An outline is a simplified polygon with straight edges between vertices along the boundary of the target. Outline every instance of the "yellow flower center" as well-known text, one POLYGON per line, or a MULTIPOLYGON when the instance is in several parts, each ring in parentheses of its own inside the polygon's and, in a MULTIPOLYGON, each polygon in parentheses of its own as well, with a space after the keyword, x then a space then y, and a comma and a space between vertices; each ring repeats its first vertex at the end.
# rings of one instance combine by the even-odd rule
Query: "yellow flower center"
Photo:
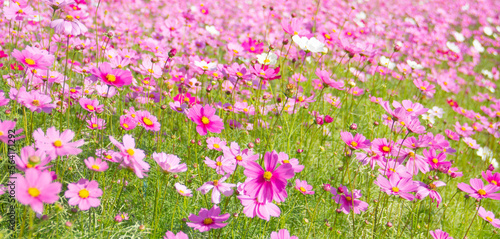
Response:
POLYGON ((129 128, 129 125, 125 123, 123 125, 124 128, 129 128))
POLYGON ((487 216, 486 219, 487 220, 490 222, 494 221, 493 220, 492 218, 487 216))
POLYGON ((132 149, 127 149, 126 152, 131 156, 133 156, 135 153, 136 152, 132 149))
POLYGON ((399 188, 396 187, 392 187, 392 191, 396 193, 398 193, 399 192, 399 188))
POLYGON ((28 194, 33 197, 37 197, 42 193, 36 188, 29 188, 28 190, 28 194))
POLYGON ((71 89, 70 91, 71 93, 75 93, 77 91, 75 89, 71 89))
POLYGON ((498 186, 498 182, 494 180, 492 180, 491 183, 498 186))
POLYGON ((69 21, 73 21, 74 19, 74 17, 70 15, 67 15, 65 18, 65 20, 69 21))
POLYGON ((436 164, 438 163, 438 159, 437 158, 433 158, 432 161, 435 165, 436 164))
POLYGON ((177 191, 181 194, 182 194, 186 193, 182 190, 177 191))
POLYGON ((87 109, 91 111, 95 110, 95 108, 91 105, 87 105, 87 109))
POLYGON ((101 168, 97 165, 92 165, 92 169, 97 170, 99 170, 101 168))
POLYGON ((390 150, 391 149, 387 146, 383 146, 382 149, 384 152, 389 152, 390 150))
POLYGON ((92 128, 94 128, 98 127, 98 125, 94 123, 92 124, 92 128))
POLYGON ((78 194, 79 194, 79 197, 84 199, 88 198, 90 194, 88 190, 84 188, 85 189, 81 189, 78 194))
POLYGON ((467 129, 465 127, 461 127, 461 130, 464 131, 467 129))
POLYGON ((62 144, 61 140, 55 140, 57 141, 53 142, 53 146, 57 147, 61 147, 62 145, 62 144))
POLYGON ((351 197, 347 196, 345 197, 347 201, 351 201, 353 199, 351 197))
POLYGON ((4 132, 2 131, 0 131, 0 136, 3 136, 4 134, 4 132))
POLYGON ((242 77, 244 75, 240 72, 237 72, 236 74, 237 76, 242 77))
POLYGON ((209 218, 205 218, 203 221, 203 224, 207 225, 211 225, 213 223, 213 219, 209 218))
POLYGON ((239 155, 234 158, 238 161, 242 161, 243 160, 242 156, 239 155))
POLYGON ((486 191, 483 189, 481 189, 476 192, 482 196, 486 195, 486 191))
POLYGON ((145 123, 148 127, 149 126, 153 125, 153 122, 149 119, 145 117, 146 118, 143 118, 144 125, 145 123))
POLYGON ((36 106, 40 106, 40 101, 38 100, 33 100, 32 103, 32 105, 36 106))
POLYGON ((328 34, 323 35, 326 37, 324 38, 331 39, 331 36, 328 34))
POLYGON ((213 147, 218 149, 219 147, 220 149, 220 145, 218 144, 214 144, 213 147))
POLYGON ((263 176, 266 181, 270 181, 270 180, 272 177, 272 173, 268 171, 266 171, 263 175, 263 176))
POLYGON ((303 187, 301 187, 299 188, 301 192, 306 192, 306 189, 303 187))
POLYGON ((426 87, 422 86, 419 88, 424 91, 427 89, 426 87))
POLYGON ((106 80, 110 82, 115 82, 116 80, 116 76, 112 74, 108 74, 107 76, 106 74, 106 80))
POLYGON ((218 180, 213 180, 213 184, 214 186, 218 186, 218 180))
POLYGON ((218 166, 221 166, 223 164, 220 162, 216 162, 217 167, 218 166))
POLYGON ((150 73, 154 73, 155 72, 151 69, 148 69, 149 74, 150 73))
POLYGON ((433 190, 436 189, 436 185, 432 183, 430 183, 429 186, 429 188, 433 190))
POLYGON ((290 163, 290 161, 288 160, 283 160, 283 163, 290 163))
POLYGON ((253 47, 250 47, 251 52, 252 51, 255 51, 255 47, 251 46, 253 47))
POLYGON ((210 123, 210 120, 205 116, 203 116, 201 120, 204 125, 206 125, 210 123))
POLYGON ((353 147, 357 147, 358 145, 358 143, 354 141, 352 141, 351 144, 353 147))

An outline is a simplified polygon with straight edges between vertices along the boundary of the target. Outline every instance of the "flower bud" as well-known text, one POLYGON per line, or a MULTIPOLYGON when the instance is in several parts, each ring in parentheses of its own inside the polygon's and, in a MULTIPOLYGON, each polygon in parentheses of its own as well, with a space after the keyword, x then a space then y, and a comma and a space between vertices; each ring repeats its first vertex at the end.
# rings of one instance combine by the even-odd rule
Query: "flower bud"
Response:
POLYGON ((394 225, 390 222, 387 222, 386 226, 390 228, 391 227, 394 225))
POLYGON ((174 57, 177 53, 177 52, 176 48, 172 48, 169 52, 168 55, 170 58, 174 57))
POLYGON ((324 118, 324 122, 327 123, 332 123, 333 122, 333 118, 329 115, 326 115, 324 118))
POLYGON ((357 124, 353 123, 352 125, 351 123, 350 129, 352 130, 356 130, 357 128, 357 124))

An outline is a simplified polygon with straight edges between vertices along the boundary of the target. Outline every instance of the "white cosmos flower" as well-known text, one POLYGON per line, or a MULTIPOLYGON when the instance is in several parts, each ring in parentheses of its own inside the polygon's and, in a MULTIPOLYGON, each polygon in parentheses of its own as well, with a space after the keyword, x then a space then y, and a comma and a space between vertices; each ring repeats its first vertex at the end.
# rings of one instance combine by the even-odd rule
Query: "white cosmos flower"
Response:
POLYGON ((484 52, 485 49, 484 48, 480 42, 476 39, 474 39, 473 44, 473 46, 479 53, 484 52))
POLYGON ((422 119, 428 121, 433 124, 435 123, 435 116, 430 114, 422 114, 421 117, 422 115, 422 119))
POLYGON ((455 43, 451 42, 447 42, 446 45, 448 48, 449 49, 454 52, 456 53, 460 53, 460 49, 455 43))
POLYGON ((218 35, 216 36, 220 35, 220 32, 214 27, 216 26, 207 26, 209 25, 205 26, 205 29, 212 35, 218 35))
POLYGON ((275 53, 271 52, 267 53, 262 53, 256 56, 259 63, 265 65, 275 65, 277 62, 278 57, 275 53))
MULTIPOLYGON (((488 160, 492 161, 493 157, 493 153, 492 150, 485 146, 486 147, 481 147, 477 150, 476 154, 481 157, 481 158, 483 161, 488 160)), ((497 160, 495 159, 494 159, 495 161, 497 160)))
POLYGON ((493 29, 490 27, 487 26, 483 28, 483 32, 488 36, 491 36, 493 33, 493 29))
POLYGON ((423 69, 423 66, 414 61, 410 60, 407 60, 407 63, 411 68, 421 70, 419 69, 423 69))
POLYGON ((212 71, 216 69, 217 65, 217 63, 216 62, 212 62, 208 63, 206 61, 202 60, 203 61, 196 61, 194 62, 195 66, 197 66, 204 70, 207 70, 212 71))
POLYGON ((306 37, 301 37, 297 35, 293 35, 292 39, 301 49, 305 51, 309 51, 315 53, 320 53, 318 52, 326 53, 329 51, 328 50, 325 45, 325 44, 320 41, 314 37, 313 36, 310 40, 306 37))
POLYGON ((435 106, 430 110, 428 111, 429 115, 432 115, 439 118, 443 118, 442 117, 444 113, 444 110, 443 109, 436 106, 435 106))
POLYGON ((386 67, 391 70, 397 65, 389 60, 391 59, 384 57, 386 56, 381 56, 379 60, 381 65, 385 66, 386 67))
POLYGON ((454 31, 453 34, 455 38, 458 42, 463 42, 465 39, 464 35, 461 33, 454 31))

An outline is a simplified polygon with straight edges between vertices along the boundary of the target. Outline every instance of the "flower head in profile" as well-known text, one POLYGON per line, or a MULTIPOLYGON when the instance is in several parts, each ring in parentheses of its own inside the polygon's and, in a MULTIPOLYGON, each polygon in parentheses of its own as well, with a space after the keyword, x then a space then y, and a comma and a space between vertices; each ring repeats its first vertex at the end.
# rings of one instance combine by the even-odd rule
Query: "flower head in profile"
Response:
POLYGON ((233 194, 233 190, 232 188, 237 186, 235 184, 227 183, 225 183, 230 174, 227 174, 218 180, 214 180, 212 181, 206 182, 199 188, 196 190, 202 192, 202 194, 205 194, 212 190, 212 194, 211 199, 213 204, 219 204, 220 202, 220 198, 221 194, 223 194, 227 197, 231 196, 233 194))
POLYGON ((194 196, 192 194, 192 190, 191 190, 184 185, 183 185, 179 183, 175 183, 174 187, 175 187, 177 192, 181 195, 184 196, 190 197, 194 196))
POLYGON ((34 212, 43 213, 43 203, 51 204, 56 202, 59 198, 58 194, 61 190, 62 185, 58 182, 52 182, 53 178, 50 172, 47 171, 43 172, 33 168, 25 170, 25 176, 18 174, 12 175, 12 178, 15 178, 15 197, 21 204, 26 205, 30 205, 34 212))
POLYGON ((459 183, 457 186, 459 189, 467 193, 472 197, 477 199, 490 198, 496 200, 500 200, 500 193, 494 193, 500 190, 500 188, 493 184, 489 184, 485 186, 482 180, 480 179, 472 178, 474 179, 470 179, 470 185, 469 185, 465 183, 459 183))
POLYGON ((279 155, 274 151, 265 153, 264 160, 265 165, 264 168, 255 162, 247 162, 244 173, 247 178, 244 189, 246 195, 257 198, 259 202, 270 202, 274 201, 281 202, 287 197, 287 193, 285 189, 288 179, 292 178, 295 175, 292 166, 289 164, 284 164, 277 166, 279 155))
POLYGON ((21 149, 20 156, 14 154, 14 160, 16 164, 17 169, 25 172, 27 169, 34 168, 42 171, 52 166, 45 166, 52 160, 47 155, 44 150, 39 149, 37 150, 32 146, 26 146, 21 149))
POLYGON ((187 171, 187 167, 186 163, 180 164, 180 158, 175 155, 171 154, 161 153, 155 153, 157 152, 153 153, 152 157, 158 164, 162 169, 164 172, 169 173, 174 173, 183 172, 187 171))
POLYGON ((331 191, 335 196, 331 198, 334 199, 336 203, 341 204, 340 208, 344 214, 349 214, 352 209, 355 214, 360 214, 362 210, 363 211, 366 211, 368 208, 368 203, 365 202, 357 199, 362 197, 360 190, 354 190, 353 193, 350 193, 347 187, 341 185, 338 189, 334 188, 331 188, 331 191))
POLYGON ((187 234, 183 233, 185 232, 180 231, 176 234, 170 231, 167 231, 165 237, 164 235, 163 239, 189 239, 187 235, 187 234))
POLYGON ((269 221, 271 217, 279 217, 281 212, 278 206, 277 206, 271 202, 259 202, 257 198, 250 197, 244 194, 237 196, 241 203, 244 207, 243 211, 246 216, 252 218, 256 216, 264 220, 269 221))
POLYGON ((479 207, 478 211, 478 215, 493 226, 497 228, 500 228, 500 219, 494 217, 496 216, 490 211, 486 211, 483 207, 479 207))
POLYGON ((100 201, 98 197, 102 196, 103 193, 101 189, 99 189, 97 181, 91 181, 82 178, 76 183, 68 183, 68 189, 65 193, 65 197, 69 199, 68 204, 73 206, 78 204, 79 209, 83 211, 90 209, 92 207, 97 207, 100 205, 100 201))
POLYGON ((119 142, 111 136, 109 136, 110 142, 118 148, 120 152, 116 153, 114 157, 116 157, 117 161, 121 162, 121 166, 129 169, 133 171, 139 178, 143 178, 146 174, 145 173, 149 171, 150 165, 146 162, 142 160, 146 157, 144 151, 135 147, 135 141, 132 136, 127 134, 123 136, 123 144, 119 142))
POLYGON ((15 130, 16 125, 16 121, 12 121, 6 120, 4 121, 0 120, 0 141, 7 144, 8 142, 8 140, 16 140, 16 141, 25 137, 24 135, 13 138, 9 138, 9 135, 17 135, 24 131, 21 129, 15 130), (13 132, 13 134, 9 134, 9 132, 13 132))
POLYGON ((428 196, 431 198, 431 199, 433 203, 435 199, 437 203, 437 207, 438 207, 442 200, 441 195, 436 191, 437 187, 441 187, 446 185, 444 182, 440 181, 435 181, 428 184, 427 184, 420 182, 415 182, 415 183, 418 187, 417 191, 416 196, 417 199, 421 200, 428 196))
POLYGON ((225 227, 228 224, 223 222, 230 218, 230 214, 228 213, 220 215, 220 208, 215 204, 212 209, 208 210, 208 209, 203 208, 199 211, 199 215, 190 214, 188 218, 191 222, 188 222, 187 225, 192 228, 201 232, 208 231, 212 229, 216 229, 225 227))
POLYGON ((64 18, 55 20, 51 22, 50 26, 54 29, 55 33, 59 34, 68 35, 78 36, 87 32, 88 31, 87 27, 83 24, 77 19, 71 15, 66 15, 64 18))
POLYGON ((216 133, 220 133, 224 127, 224 122, 220 117, 215 114, 216 110, 212 106, 208 105, 202 106, 198 104, 192 107, 188 112, 188 116, 193 122, 197 124, 196 128, 197 132, 201 135, 205 135, 209 132, 216 133))
POLYGON ((448 233, 441 230, 439 229, 434 230, 436 231, 431 231, 429 232, 434 239, 453 239, 453 237, 449 236, 449 234, 448 233))
POLYGON ((33 134, 35 140, 35 144, 37 148, 44 150, 53 160, 58 156, 77 155, 83 151, 79 147, 83 145, 84 141, 83 139, 73 142, 71 142, 76 134, 69 129, 64 131, 61 133, 53 126, 48 129, 46 135, 41 128, 37 129, 33 134))

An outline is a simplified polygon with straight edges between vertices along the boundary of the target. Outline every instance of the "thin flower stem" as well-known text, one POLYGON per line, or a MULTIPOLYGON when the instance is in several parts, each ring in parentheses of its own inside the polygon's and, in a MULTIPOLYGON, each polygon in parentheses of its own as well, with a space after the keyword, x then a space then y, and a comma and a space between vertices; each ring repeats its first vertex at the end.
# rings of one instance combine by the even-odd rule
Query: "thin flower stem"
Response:
POLYGON ((479 203, 478 207, 475 214, 472 219, 470 224, 463 238, 464 239, 465 239, 470 229, 471 228, 474 221, 477 216, 478 212, 481 207, 482 200, 480 200, 479 203))

